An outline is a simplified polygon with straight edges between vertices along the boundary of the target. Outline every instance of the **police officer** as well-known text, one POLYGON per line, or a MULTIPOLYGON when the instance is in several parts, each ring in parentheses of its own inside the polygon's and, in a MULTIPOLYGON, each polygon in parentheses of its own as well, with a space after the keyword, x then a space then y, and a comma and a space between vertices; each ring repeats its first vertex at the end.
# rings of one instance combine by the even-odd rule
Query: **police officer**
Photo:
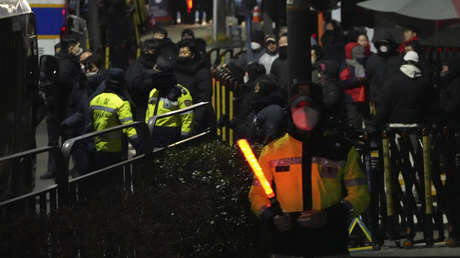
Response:
MULTIPOLYGON (((192 105, 192 97, 189 91, 182 85, 178 84, 174 71, 174 62, 170 57, 160 55, 157 60, 157 63, 154 68, 154 72, 151 74, 154 88, 150 93, 145 120, 147 124, 152 117, 176 110, 185 108, 192 105)), ((152 135, 154 147, 166 146, 190 134, 192 128, 193 114, 193 110, 177 115, 162 118, 157 120, 155 128, 152 135)))
MULTIPOLYGON (((124 73, 122 69, 116 68, 111 68, 108 72, 104 91, 93 98, 90 102, 90 110, 93 121, 93 126, 95 131, 99 131, 122 124, 128 124, 133 122, 133 115, 131 111, 131 107, 127 97, 123 92, 124 82, 124 73)), ((95 146, 96 150, 95 157, 95 170, 106 167, 122 160, 122 136, 120 131, 115 131, 95 138, 95 146)), ((122 130, 136 150, 136 152, 140 152, 141 140, 135 128, 131 127, 122 130)))
POLYGON ((252 209, 271 229, 273 241, 273 254, 310 257, 339 255, 337 256, 347 256, 348 224, 351 218, 360 214, 367 208, 369 197, 365 175, 359 165, 359 155, 355 148, 329 124, 328 115, 324 112, 321 94, 313 92, 309 84, 294 86, 294 93, 289 105, 289 114, 288 133, 267 145, 263 150, 259 158, 260 163, 266 177, 275 187, 276 199, 280 206, 281 212, 276 209, 267 198, 259 182, 255 178, 249 194, 252 209))

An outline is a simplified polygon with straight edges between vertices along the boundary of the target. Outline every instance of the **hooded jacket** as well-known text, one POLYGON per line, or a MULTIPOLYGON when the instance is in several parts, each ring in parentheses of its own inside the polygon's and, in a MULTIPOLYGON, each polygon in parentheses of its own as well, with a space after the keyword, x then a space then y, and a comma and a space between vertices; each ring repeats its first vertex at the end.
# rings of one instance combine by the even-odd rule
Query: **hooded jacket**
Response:
POLYGON ((289 71, 288 58, 283 59, 282 60, 280 56, 273 62, 270 73, 275 76, 277 77, 281 87, 282 88, 287 91, 289 91, 289 71))
POLYGON ((126 71, 125 78, 127 89, 132 99, 134 106, 136 116, 135 119, 136 121, 143 120, 143 117, 136 117, 140 114, 144 115, 146 109, 148 100, 148 96, 153 87, 153 82, 149 75, 148 71, 154 69, 155 61, 143 55, 135 61, 131 63, 126 71))
POLYGON ((387 56, 383 56, 376 54, 372 54, 367 61, 365 66, 366 68, 366 73, 369 83, 369 100, 373 102, 377 101, 381 93, 382 88, 385 81, 398 71, 401 65, 401 58, 395 54, 387 56))
POLYGON ((345 55, 344 48, 345 44, 345 38, 341 29, 336 27, 333 31, 327 30, 323 35, 321 39, 325 56, 324 55, 324 59, 329 60, 333 60, 340 64, 343 63, 345 55))
POLYGON ((408 76, 401 71, 397 71, 383 86, 380 97, 376 103, 376 109, 375 124, 378 129, 382 129, 387 123, 401 123, 405 124, 422 123, 424 119, 425 112, 429 102, 427 94, 428 86, 422 76, 413 78, 408 76))
POLYGON ((176 74, 177 82, 187 88, 190 92, 195 103, 203 101, 209 101, 211 97, 212 93, 210 72, 207 68, 206 64, 206 60, 198 52, 194 59, 186 60, 183 62, 178 61, 176 67, 176 74))
POLYGON ((352 56, 352 52, 354 48, 359 46, 359 44, 355 42, 352 42, 345 45, 346 61, 342 66, 340 74, 341 83, 347 94, 351 96, 354 103, 359 102, 365 102, 365 82, 364 84, 366 74, 365 71, 364 66, 356 61, 356 57, 352 56))

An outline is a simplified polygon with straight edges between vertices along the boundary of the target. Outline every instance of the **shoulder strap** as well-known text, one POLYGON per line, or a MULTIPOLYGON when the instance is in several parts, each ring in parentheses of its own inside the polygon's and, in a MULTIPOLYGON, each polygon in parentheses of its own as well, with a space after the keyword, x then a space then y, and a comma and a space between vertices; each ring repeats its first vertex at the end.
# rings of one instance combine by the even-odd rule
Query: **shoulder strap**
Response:
POLYGON ((153 117, 154 116, 156 116, 158 111, 158 108, 160 100, 161 99, 159 95, 158 95, 155 106, 154 111, 153 117))

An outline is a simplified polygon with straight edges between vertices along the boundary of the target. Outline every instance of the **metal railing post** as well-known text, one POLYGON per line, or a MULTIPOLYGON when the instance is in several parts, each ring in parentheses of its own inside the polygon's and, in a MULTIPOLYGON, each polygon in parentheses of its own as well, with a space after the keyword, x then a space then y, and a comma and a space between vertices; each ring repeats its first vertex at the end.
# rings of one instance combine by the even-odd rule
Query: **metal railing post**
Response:
POLYGON ((430 135, 427 129, 423 129, 423 156, 424 168, 425 204, 425 212, 424 223, 425 228, 424 237, 426 242, 428 246, 433 246, 433 240, 432 205, 433 205, 432 200, 432 187, 431 180, 432 176, 431 169, 431 159, 430 155, 431 149, 431 144, 430 135))
POLYGON ((393 187, 391 165, 390 159, 389 144, 389 135, 388 131, 384 131, 382 139, 383 149, 384 174, 384 181, 386 205, 386 211, 387 221, 386 223, 392 240, 396 240, 394 233, 394 224, 393 226, 394 218, 393 195, 393 187))

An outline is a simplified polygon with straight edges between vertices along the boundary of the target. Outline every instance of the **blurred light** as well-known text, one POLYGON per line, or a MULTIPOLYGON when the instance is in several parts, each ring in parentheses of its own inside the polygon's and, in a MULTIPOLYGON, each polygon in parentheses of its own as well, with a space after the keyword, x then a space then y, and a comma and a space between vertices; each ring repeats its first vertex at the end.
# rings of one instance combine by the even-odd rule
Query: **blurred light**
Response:
POLYGON ((187 13, 190 13, 193 7, 193 0, 186 0, 187 2, 187 13))
POLYGON ((237 144, 246 159, 250 166, 257 179, 260 183, 264 191, 268 198, 274 198, 275 196, 273 189, 272 189, 270 184, 266 178, 259 163, 256 158, 247 140, 245 139, 241 139, 237 141, 237 144))

